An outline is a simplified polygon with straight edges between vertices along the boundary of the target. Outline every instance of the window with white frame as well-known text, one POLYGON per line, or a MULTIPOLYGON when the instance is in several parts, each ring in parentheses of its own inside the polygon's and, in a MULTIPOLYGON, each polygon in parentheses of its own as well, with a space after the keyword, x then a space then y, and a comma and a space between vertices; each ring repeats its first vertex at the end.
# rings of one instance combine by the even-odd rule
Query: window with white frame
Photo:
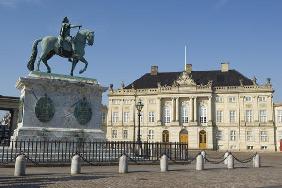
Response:
POLYGON ((278 131, 278 140, 280 141, 282 138, 282 131, 278 131))
POLYGON ((124 104, 130 104, 131 102, 131 100, 127 99, 125 99, 124 102, 124 104))
POLYGON ((117 138, 117 130, 112 130, 112 138, 117 138))
POLYGON ((216 98, 216 102, 219 103, 223 103, 223 97, 217 96, 216 98))
POLYGON ((165 106, 164 109, 164 117, 163 115, 164 119, 164 123, 170 123, 171 121, 171 111, 169 106, 165 106))
POLYGON ((123 139, 128 139, 128 130, 123 130, 123 139))
POLYGON ((199 112, 200 119, 200 123, 207 123, 207 108, 203 105, 201 105, 200 108, 200 114, 199 112))
POLYGON ((263 123, 267 122, 267 114, 266 110, 260 110, 259 113, 259 118, 260 122, 264 122, 263 123))
POLYGON ((230 110, 229 113, 229 122, 231 123, 235 123, 236 119, 236 111, 234 110, 230 110))
POLYGON ((217 133, 217 139, 219 140, 223 140, 223 134, 221 130, 218 130, 217 133))
POLYGON ((260 134, 260 141, 263 142, 267 142, 268 140, 268 138, 267 131, 261 131, 260 134))
POLYGON ((251 130, 247 130, 249 131, 246 131, 246 140, 250 142, 250 141, 254 141, 253 138, 253 132, 251 130))
POLYGON ((217 110, 216 113, 216 122, 221 123, 223 122, 223 111, 221 110, 217 110))
POLYGON ((252 110, 246 110, 245 113, 245 121, 249 123, 252 122, 252 110))
POLYGON ((244 98, 245 102, 251 102, 252 101, 252 97, 250 96, 245 96, 244 98))
POLYGON ((106 121, 106 113, 104 112, 102 112, 102 123, 105 123, 106 121))
POLYGON ((258 99, 259 102, 266 102, 266 96, 259 96, 258 99))
POLYGON ((153 111, 148 113, 150 114, 148 116, 150 117, 148 118, 150 123, 156 122, 155 121, 155 113, 153 111))
POLYGON ((113 123, 117 123, 118 121, 118 112, 113 112, 112 117, 112 121, 113 123))
POLYGON ((236 131, 235 130, 231 130, 230 133, 230 141, 236 141, 236 131))
POLYGON ((282 110, 278 110, 277 113, 277 121, 278 123, 282 123, 282 110))
POLYGON ((154 138, 154 130, 148 130, 148 138, 149 140, 153 140, 154 138))
POLYGON ((129 112, 124 112, 124 118, 123 116, 124 120, 123 118, 124 122, 124 123, 128 123, 129 121, 129 112))
POLYGON ((228 101, 229 103, 233 103, 236 102, 236 97, 234 96, 230 96, 229 98, 228 96, 228 101))
POLYGON ((184 123, 188 123, 189 122, 188 113, 188 108, 189 108, 187 104, 186 103, 182 103, 181 108, 181 122, 184 123))

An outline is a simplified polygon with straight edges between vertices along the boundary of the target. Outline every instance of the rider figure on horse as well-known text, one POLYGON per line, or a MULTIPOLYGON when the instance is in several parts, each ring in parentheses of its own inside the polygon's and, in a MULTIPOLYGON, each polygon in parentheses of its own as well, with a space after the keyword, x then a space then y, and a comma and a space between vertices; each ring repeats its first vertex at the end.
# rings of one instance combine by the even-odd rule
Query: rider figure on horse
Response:
POLYGON ((62 55, 63 53, 63 42, 66 41, 70 43, 72 47, 73 54, 76 54, 76 51, 75 46, 72 40, 72 36, 71 38, 70 33, 71 28, 76 28, 78 27, 79 29, 83 26, 79 25, 72 25, 69 23, 69 19, 66 17, 65 17, 62 22, 61 31, 60 29, 59 44, 59 51, 62 55))

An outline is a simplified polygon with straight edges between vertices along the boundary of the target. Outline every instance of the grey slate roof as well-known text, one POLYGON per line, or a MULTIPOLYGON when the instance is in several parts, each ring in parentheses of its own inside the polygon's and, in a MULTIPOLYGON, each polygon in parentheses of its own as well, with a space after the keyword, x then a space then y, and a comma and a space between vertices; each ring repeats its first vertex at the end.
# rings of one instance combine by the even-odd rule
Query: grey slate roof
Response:
MULTIPOLYGON (((235 70, 230 70, 226 72, 221 72, 221 70, 214 70, 210 71, 193 71, 191 72, 192 78, 197 84, 198 85, 206 85, 210 79, 211 80, 213 81, 213 86, 240 86, 240 80, 242 80, 244 85, 253 85, 253 84, 252 80, 243 75, 239 72, 235 70)), ((161 72, 156 75, 152 75, 149 73, 147 73, 124 88, 127 89, 131 89, 133 84, 135 89, 153 88, 157 88, 158 86, 158 81, 162 86, 166 85, 171 87, 174 82, 174 81, 178 79, 182 72, 161 72)))

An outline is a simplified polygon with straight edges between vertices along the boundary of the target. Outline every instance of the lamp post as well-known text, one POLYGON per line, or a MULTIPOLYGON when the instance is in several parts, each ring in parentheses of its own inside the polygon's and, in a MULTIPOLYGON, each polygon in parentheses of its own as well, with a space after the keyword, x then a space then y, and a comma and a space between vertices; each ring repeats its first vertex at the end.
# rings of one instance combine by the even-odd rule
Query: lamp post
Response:
POLYGON ((141 100, 140 98, 136 105, 136 108, 138 112, 138 128, 137 139, 137 143, 140 144, 141 144, 140 129, 140 125, 141 111, 144 105, 141 100))

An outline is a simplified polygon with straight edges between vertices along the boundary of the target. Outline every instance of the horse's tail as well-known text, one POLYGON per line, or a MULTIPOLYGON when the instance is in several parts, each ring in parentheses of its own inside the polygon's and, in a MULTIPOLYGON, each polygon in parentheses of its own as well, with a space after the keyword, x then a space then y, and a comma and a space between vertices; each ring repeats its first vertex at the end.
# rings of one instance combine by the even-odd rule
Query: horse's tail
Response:
POLYGON ((27 67, 30 71, 33 71, 34 69, 34 65, 37 55, 38 52, 37 47, 38 43, 42 41, 42 39, 37 39, 39 40, 35 40, 32 47, 32 52, 28 62, 27 67))

